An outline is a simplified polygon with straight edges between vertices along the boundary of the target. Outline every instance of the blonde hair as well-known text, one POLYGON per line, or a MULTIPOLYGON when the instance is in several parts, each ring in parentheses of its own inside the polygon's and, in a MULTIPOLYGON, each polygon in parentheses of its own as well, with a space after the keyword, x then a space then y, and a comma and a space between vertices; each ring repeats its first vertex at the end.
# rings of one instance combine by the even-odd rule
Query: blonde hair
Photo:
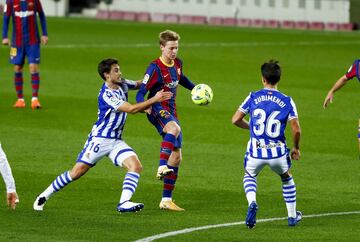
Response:
POLYGON ((162 32, 159 35, 159 41, 160 45, 161 45, 165 46, 168 41, 176 41, 180 40, 180 35, 177 33, 173 31, 169 30, 166 30, 162 32))

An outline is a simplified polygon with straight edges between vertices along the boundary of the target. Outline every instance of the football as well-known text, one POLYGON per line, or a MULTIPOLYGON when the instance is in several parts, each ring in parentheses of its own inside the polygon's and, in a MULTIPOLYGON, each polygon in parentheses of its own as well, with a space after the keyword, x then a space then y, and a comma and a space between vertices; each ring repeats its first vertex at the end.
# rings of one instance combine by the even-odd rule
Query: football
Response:
POLYGON ((211 88, 208 85, 204 84, 198 84, 192 89, 191 94, 191 98, 194 103, 198 105, 206 105, 210 103, 212 101, 213 97, 213 92, 211 88))

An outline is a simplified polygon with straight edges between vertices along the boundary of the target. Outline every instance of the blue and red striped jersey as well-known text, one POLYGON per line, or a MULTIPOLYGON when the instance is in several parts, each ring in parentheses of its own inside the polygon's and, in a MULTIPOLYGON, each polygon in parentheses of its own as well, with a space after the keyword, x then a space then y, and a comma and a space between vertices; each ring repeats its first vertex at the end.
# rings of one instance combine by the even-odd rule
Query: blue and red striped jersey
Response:
POLYGON ((349 69, 345 75, 347 79, 351 79, 355 77, 360 81, 360 75, 359 70, 360 64, 360 60, 358 59, 359 60, 355 60, 353 64, 351 65, 349 69))
POLYGON ((39 31, 37 21, 37 14, 39 17, 43 35, 47 36, 46 18, 41 4, 40 0, 6 0, 6 3, 4 7, 3 32, 2 33, 3 39, 8 37, 8 31, 10 19, 12 17, 13 28, 12 39, 12 46, 20 47, 22 46, 39 44, 40 42, 39 31))
POLYGON ((157 110, 164 109, 177 118, 176 107, 176 102, 175 102, 177 91, 178 84, 179 84, 190 90, 195 86, 183 73, 181 60, 177 58, 173 61, 172 65, 168 65, 163 62, 160 57, 158 58, 152 62, 151 62, 147 69, 142 83, 136 97, 136 102, 143 102, 146 94, 149 90, 148 99, 152 97, 159 91, 162 89, 165 91, 169 91, 173 93, 173 95, 171 99, 164 101, 160 103, 153 104, 152 109, 157 110))

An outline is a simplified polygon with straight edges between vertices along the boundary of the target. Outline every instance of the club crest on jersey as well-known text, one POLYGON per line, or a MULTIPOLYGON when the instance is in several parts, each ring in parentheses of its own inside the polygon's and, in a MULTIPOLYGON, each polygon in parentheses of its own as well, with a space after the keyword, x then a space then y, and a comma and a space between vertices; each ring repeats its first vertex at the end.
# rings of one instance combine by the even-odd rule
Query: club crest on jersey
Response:
POLYGON ((179 82, 178 80, 174 81, 173 81, 169 83, 166 83, 165 86, 171 89, 174 88, 176 88, 179 82))
POLYGON ((146 74, 143 79, 143 82, 142 83, 146 85, 150 77, 149 74, 146 74))

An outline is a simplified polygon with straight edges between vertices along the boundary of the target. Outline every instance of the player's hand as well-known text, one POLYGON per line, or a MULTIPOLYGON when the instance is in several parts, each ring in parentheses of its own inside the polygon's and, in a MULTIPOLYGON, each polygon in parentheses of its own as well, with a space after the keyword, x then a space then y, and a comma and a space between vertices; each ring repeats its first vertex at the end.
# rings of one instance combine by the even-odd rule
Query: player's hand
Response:
POLYGON ((171 92, 166 92, 162 89, 163 90, 158 91, 154 97, 157 102, 161 102, 169 99, 173 96, 173 93, 171 92))
POLYGON ((151 105, 149 108, 144 110, 144 112, 150 115, 152 110, 152 109, 151 105))
POLYGON ((15 192, 10 192, 12 193, 7 193, 7 204, 9 208, 14 209, 15 209, 17 204, 19 203, 19 199, 17 193, 15 192))
POLYGON ((291 151, 290 155, 291 157, 291 159, 295 160, 299 160, 300 158, 300 150, 298 149, 293 148, 291 151))
POLYGON ((48 43, 48 36, 41 36, 41 42, 44 46, 45 45, 48 43))
POLYGON ((2 38, 2 44, 5 45, 9 45, 9 39, 8 38, 4 38, 3 40, 2 38))
POLYGON ((328 105, 330 103, 332 103, 333 99, 333 93, 328 93, 328 94, 325 99, 323 105, 324 110, 328 105))

